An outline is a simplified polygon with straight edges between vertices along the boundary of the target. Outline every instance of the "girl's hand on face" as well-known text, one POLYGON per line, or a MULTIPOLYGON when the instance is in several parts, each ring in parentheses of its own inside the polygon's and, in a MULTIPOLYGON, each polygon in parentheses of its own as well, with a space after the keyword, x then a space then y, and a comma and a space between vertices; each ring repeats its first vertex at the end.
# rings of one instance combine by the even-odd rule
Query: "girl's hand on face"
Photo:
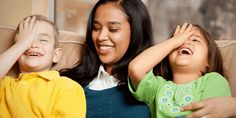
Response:
POLYGON ((184 23, 185 24, 181 27, 179 24, 175 30, 174 35, 170 40, 173 40, 175 42, 176 46, 176 48, 180 46, 192 36, 194 32, 192 30, 193 26, 192 24, 184 23))
POLYGON ((26 49, 29 49, 33 43, 36 37, 36 31, 38 26, 37 24, 36 17, 34 16, 32 17, 28 17, 21 22, 19 26, 19 31, 15 38, 16 38, 15 40, 16 42, 21 44, 22 46, 26 46, 26 49))
POLYGON ((181 108, 181 111, 186 111, 190 110, 195 111, 192 114, 187 117, 188 118, 226 118, 236 116, 236 110, 235 112, 236 106, 236 98, 230 97, 214 97, 216 98, 212 98, 198 102, 192 103, 188 105, 181 108))

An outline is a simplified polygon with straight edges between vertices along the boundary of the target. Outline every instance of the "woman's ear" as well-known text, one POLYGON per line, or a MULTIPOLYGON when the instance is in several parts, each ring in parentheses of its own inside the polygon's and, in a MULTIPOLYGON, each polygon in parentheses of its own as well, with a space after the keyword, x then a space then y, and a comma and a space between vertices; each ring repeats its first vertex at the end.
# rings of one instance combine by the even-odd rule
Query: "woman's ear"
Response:
POLYGON ((62 54, 62 49, 60 48, 56 48, 54 52, 53 61, 52 59, 53 63, 58 63, 60 61, 62 54))

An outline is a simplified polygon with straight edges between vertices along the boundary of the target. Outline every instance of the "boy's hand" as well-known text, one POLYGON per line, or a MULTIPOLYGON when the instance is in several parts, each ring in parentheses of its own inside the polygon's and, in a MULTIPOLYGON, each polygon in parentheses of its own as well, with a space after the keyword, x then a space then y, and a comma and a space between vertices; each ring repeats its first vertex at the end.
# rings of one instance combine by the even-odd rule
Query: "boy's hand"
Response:
POLYGON ((28 17, 21 22, 19 26, 19 31, 15 38, 16 43, 19 43, 23 46, 21 47, 26 47, 24 48, 29 49, 34 41, 36 37, 35 38, 36 34, 35 36, 37 28, 37 26, 36 17, 34 16, 32 17, 28 17))
POLYGON ((193 24, 184 23, 184 24, 181 28, 179 24, 175 30, 174 35, 170 40, 173 40, 175 42, 176 46, 176 48, 184 44, 184 42, 188 40, 193 34, 195 32, 191 31, 193 26, 191 25, 193 24))

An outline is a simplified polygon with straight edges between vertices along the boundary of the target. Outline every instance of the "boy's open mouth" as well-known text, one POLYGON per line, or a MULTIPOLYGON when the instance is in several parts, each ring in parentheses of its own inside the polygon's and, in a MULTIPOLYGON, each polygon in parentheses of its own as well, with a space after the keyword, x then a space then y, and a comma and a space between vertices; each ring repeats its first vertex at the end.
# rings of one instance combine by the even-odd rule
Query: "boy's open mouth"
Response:
POLYGON ((26 52, 25 55, 28 56, 42 56, 42 54, 37 52, 26 52))

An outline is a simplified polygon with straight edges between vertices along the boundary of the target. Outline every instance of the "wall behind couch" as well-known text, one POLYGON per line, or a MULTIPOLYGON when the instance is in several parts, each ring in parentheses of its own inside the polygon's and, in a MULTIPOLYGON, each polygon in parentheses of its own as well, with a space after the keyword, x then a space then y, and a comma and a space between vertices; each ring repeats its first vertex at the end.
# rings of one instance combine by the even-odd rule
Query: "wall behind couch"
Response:
POLYGON ((55 17, 51 16, 51 11, 55 8, 48 7, 51 6, 55 6, 53 5, 48 5, 50 4, 54 4, 53 1, 54 0, 0 0, 0 26, 6 26, 15 27, 18 25, 19 21, 23 19, 25 17, 32 14, 39 14, 44 15, 52 19, 55 17))
POLYGON ((0 0, 0 25, 9 26, 16 26, 19 22, 22 19, 27 15, 31 14, 32 9, 31 5, 32 7, 32 0, 0 0))

